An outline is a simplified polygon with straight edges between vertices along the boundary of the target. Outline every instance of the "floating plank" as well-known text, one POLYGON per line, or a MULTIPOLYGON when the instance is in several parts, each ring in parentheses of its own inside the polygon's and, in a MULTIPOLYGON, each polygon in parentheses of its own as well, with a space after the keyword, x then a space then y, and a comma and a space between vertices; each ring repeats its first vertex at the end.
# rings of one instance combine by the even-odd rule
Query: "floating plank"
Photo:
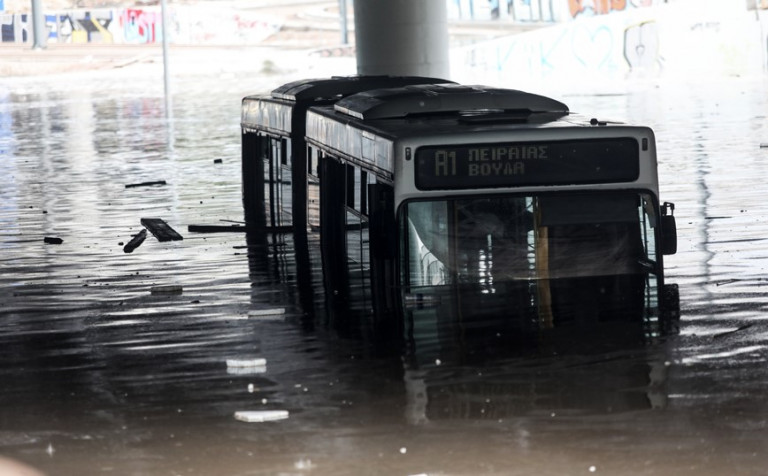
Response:
POLYGON ((191 232, 204 233, 229 232, 244 232, 248 229, 244 226, 240 225, 189 225, 187 230, 191 232))
POLYGON ((289 418, 289 412, 286 410, 268 410, 264 411, 237 411, 234 415, 235 419, 246 422, 263 422, 283 420, 289 418))
POLYGON ((234 367, 245 367, 266 366, 267 362, 265 358, 253 358, 249 359, 226 359, 227 366, 234 367))
POLYGON ((249 227, 242 225, 189 225, 187 230, 191 232, 204 233, 229 232, 245 232, 250 231, 254 232, 275 233, 289 233, 295 230, 293 226, 285 226, 249 227))
POLYGON ((150 186, 162 185, 166 185, 166 181, 165 180, 161 180, 159 181, 152 181, 137 183, 131 184, 127 184, 126 183, 125 188, 132 188, 150 186))
POLYGON ((251 359, 227 359, 226 362, 227 367, 237 368, 254 367, 262 367, 266 366, 267 361, 263 358, 255 358, 251 359))
POLYGON ((147 231, 143 228, 138 234, 134 235, 132 239, 125 245, 123 249, 125 253, 131 253, 142 244, 145 240, 147 231))
POLYGON ((252 310, 248 312, 248 318, 256 318, 259 320, 285 320, 285 308, 275 308, 273 309, 266 309, 252 310))
POLYGON ((180 235, 163 220, 159 218, 141 218, 141 224, 144 226, 161 242, 183 240, 183 237, 180 235))
POLYGON ((180 285, 162 285, 158 286, 155 286, 150 289, 151 294, 179 294, 183 293, 183 287, 180 285))

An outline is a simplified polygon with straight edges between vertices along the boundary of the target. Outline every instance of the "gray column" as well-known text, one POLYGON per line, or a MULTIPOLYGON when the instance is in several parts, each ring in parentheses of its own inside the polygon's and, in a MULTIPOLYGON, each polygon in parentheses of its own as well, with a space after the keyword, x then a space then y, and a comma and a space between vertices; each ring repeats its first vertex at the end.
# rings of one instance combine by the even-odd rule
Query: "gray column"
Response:
POLYGON ((33 31, 33 49, 42 49, 46 47, 48 34, 41 0, 32 0, 31 5, 31 12, 33 31))
POLYGON ((446 0, 354 0, 354 12, 357 68, 358 74, 373 75, 413 75, 430 76, 448 79, 450 74, 446 0))

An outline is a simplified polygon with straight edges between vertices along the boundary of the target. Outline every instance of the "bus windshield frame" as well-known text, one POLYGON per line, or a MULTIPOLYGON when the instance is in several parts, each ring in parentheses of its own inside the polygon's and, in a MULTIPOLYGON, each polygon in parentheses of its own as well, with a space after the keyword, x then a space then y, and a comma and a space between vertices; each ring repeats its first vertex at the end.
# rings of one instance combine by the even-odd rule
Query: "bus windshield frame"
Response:
MULTIPOLYGON (((404 201, 400 206, 397 219, 400 238, 398 264, 403 303, 407 303, 414 296, 438 302, 442 296, 460 296, 469 303, 474 295, 487 304, 495 295, 503 301, 513 287, 529 291, 523 301, 534 307, 551 306, 553 289, 585 289, 582 298, 593 301, 608 292, 631 295, 634 308, 647 306, 663 284, 662 255, 659 245, 659 207, 657 197, 648 190, 617 190, 465 195, 404 201)), ((585 304, 574 301, 572 307, 585 308, 585 304)))

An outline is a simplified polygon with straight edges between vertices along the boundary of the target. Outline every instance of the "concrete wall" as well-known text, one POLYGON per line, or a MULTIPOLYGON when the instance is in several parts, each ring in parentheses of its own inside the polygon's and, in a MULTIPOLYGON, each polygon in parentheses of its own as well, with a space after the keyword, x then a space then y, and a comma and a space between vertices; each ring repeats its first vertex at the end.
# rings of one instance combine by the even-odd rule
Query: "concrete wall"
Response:
MULTIPOLYGON (((60 43, 108 43, 131 44, 154 43, 162 40, 160 7, 77 10, 45 14, 49 42, 60 43)), ((268 18, 260 14, 239 12, 223 8, 185 6, 169 8, 169 22, 172 42, 180 44, 250 44, 257 43, 280 29, 280 20, 268 18)), ((1 39, 3 43, 26 43, 32 41, 32 31, 31 16, 27 14, 0 14, 1 39)))
POLYGON ((544 82, 562 88, 598 83, 602 86, 621 83, 625 79, 719 74, 732 75, 756 74, 765 71, 768 22, 768 11, 760 10, 749 11, 741 1, 736 6, 732 0, 679 0, 672 3, 646 8, 627 9, 616 13, 581 17, 534 31, 467 46, 452 51, 451 61, 452 69, 451 79, 462 82, 491 84, 508 87, 534 86, 539 90, 544 82))

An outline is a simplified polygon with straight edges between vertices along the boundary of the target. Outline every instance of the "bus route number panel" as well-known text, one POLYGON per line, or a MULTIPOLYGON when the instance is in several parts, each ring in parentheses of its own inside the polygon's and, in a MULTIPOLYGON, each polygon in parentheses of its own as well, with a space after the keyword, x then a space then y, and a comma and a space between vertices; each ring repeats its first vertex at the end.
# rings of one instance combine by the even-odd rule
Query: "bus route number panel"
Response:
POLYGON ((636 180, 639 175, 639 149, 637 140, 633 138, 603 139, 456 145, 418 147, 415 156, 415 180, 417 188, 423 190, 485 188, 532 185, 554 185, 629 182, 636 180))

